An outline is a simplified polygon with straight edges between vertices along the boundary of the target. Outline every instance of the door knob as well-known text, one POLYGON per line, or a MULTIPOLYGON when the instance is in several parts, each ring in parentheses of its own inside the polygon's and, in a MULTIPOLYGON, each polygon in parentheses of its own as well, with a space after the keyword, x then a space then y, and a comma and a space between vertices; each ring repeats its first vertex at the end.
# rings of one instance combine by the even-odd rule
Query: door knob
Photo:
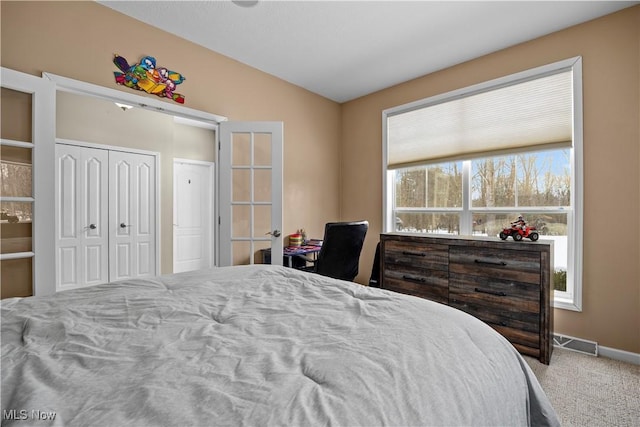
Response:
POLYGON ((123 222, 123 223, 120 224, 120 227, 123 228, 131 227, 131 225, 128 225, 123 222))
POLYGON ((97 225, 93 224, 88 225, 90 226, 85 227, 85 229, 92 229, 92 230, 97 228, 97 225))
POLYGON ((277 230, 277 229, 272 232, 271 231, 264 234, 269 235, 271 235, 276 238, 281 236, 281 234, 280 230, 277 230))

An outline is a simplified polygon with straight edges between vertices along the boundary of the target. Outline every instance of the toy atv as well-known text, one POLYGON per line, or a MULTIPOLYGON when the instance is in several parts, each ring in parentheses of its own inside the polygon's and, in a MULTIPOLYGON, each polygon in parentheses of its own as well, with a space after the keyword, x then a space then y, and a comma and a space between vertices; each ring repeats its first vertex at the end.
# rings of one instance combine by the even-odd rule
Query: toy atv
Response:
POLYGON ((536 230, 536 227, 531 226, 527 226, 523 229, 518 227, 513 226, 509 228, 505 228, 499 233, 499 237, 503 240, 506 240, 510 236, 516 241, 520 241, 524 238, 528 238, 532 241, 536 242, 539 238, 539 234, 536 230))

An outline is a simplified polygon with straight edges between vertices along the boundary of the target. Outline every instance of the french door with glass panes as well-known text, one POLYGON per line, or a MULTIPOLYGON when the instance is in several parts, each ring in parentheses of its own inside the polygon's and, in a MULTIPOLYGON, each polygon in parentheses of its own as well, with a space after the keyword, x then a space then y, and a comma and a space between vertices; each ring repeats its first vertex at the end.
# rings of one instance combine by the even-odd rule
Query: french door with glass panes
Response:
POLYGON ((52 82, 30 75, 2 67, 0 82, 2 87, 1 94, 0 177, 0 255, 1 287, 0 294, 2 298, 53 294, 55 290, 54 271, 54 217, 51 211, 54 196, 53 163, 54 117, 51 113, 55 107, 55 86, 52 82))
POLYGON ((219 170, 220 195, 219 204, 220 243, 218 262, 219 266, 255 264, 264 263, 263 256, 266 250, 271 250, 271 263, 282 265, 282 218, 283 122, 221 122, 220 127, 219 170))

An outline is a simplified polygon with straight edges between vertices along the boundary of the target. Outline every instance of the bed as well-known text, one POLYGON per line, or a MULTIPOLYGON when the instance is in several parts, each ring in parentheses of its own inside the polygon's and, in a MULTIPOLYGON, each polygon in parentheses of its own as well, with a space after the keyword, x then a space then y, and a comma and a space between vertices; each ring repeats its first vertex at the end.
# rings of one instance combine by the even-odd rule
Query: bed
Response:
POLYGON ((36 425, 191 426, 217 425, 232 426, 365 426, 560 425, 557 416, 527 363, 504 338, 482 322, 456 309, 423 299, 333 279, 289 268, 257 265, 218 268, 140 280, 129 280, 62 292, 50 297, 11 298, 1 302, 2 392, 3 425, 36 425))

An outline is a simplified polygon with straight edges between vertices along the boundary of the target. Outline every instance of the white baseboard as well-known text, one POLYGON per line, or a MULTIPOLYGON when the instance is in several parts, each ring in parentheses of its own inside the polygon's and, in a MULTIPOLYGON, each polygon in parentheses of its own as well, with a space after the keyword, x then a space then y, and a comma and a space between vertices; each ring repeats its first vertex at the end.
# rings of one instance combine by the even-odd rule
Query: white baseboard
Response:
POLYGON ((609 358, 637 365, 640 365, 640 354, 617 349, 601 346, 599 346, 599 354, 600 356, 609 358))

